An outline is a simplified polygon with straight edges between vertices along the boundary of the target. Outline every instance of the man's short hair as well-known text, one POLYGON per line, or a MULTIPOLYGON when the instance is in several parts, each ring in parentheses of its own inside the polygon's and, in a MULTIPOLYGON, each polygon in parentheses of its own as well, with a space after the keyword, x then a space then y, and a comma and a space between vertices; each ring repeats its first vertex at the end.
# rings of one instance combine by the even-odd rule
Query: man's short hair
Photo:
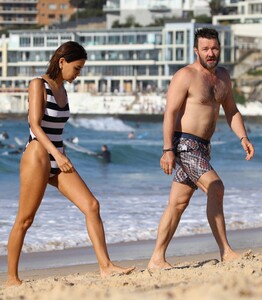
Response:
POLYGON ((195 31, 194 40, 194 48, 198 48, 198 42, 199 38, 214 39, 215 39, 219 42, 218 43, 220 47, 219 35, 217 31, 217 30, 210 28, 200 28, 202 29, 198 29, 195 31))

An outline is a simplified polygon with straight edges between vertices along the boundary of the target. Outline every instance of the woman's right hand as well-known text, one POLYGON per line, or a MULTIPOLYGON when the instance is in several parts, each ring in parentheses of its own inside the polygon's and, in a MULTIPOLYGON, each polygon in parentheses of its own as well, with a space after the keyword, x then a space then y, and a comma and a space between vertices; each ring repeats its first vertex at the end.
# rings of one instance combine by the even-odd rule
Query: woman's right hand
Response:
POLYGON ((65 155, 60 152, 58 152, 54 157, 60 170, 65 173, 71 173, 75 171, 75 170, 71 162, 65 155))

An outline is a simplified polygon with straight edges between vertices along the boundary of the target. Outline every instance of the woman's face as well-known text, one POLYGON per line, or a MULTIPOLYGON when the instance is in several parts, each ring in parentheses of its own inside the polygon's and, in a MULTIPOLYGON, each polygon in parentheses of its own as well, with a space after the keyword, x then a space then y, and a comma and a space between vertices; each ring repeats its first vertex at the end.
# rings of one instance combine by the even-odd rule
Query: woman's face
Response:
POLYGON ((64 81, 68 81, 70 83, 74 80, 75 80, 77 76, 79 76, 82 69, 83 68, 86 61, 85 59, 82 59, 67 63, 65 59, 61 58, 59 63, 60 63, 61 74, 62 78, 64 81))

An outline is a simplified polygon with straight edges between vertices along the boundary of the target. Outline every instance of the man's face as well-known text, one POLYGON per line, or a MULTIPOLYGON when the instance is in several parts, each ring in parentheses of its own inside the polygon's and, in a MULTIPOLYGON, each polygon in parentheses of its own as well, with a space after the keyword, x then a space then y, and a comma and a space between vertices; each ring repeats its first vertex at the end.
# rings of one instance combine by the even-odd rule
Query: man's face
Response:
POLYGON ((199 63, 205 68, 208 70, 210 70, 214 69, 217 65, 219 61, 220 55, 220 47, 217 40, 213 39, 199 38, 198 41, 198 48, 194 49, 196 54, 198 58, 199 63))

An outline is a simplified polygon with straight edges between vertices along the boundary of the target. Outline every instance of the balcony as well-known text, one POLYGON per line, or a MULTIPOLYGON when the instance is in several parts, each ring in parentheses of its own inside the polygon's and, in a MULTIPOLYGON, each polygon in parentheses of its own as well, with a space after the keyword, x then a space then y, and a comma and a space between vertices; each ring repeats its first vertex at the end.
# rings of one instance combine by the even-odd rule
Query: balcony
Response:
POLYGON ((119 12, 120 10, 120 4, 119 2, 107 1, 105 5, 103 7, 103 11, 106 12, 119 12))
POLYGON ((171 11, 169 3, 171 1, 164 0, 160 1, 162 0, 156 0, 154 1, 150 1, 150 3, 148 7, 148 9, 152 12, 167 12, 171 11))

